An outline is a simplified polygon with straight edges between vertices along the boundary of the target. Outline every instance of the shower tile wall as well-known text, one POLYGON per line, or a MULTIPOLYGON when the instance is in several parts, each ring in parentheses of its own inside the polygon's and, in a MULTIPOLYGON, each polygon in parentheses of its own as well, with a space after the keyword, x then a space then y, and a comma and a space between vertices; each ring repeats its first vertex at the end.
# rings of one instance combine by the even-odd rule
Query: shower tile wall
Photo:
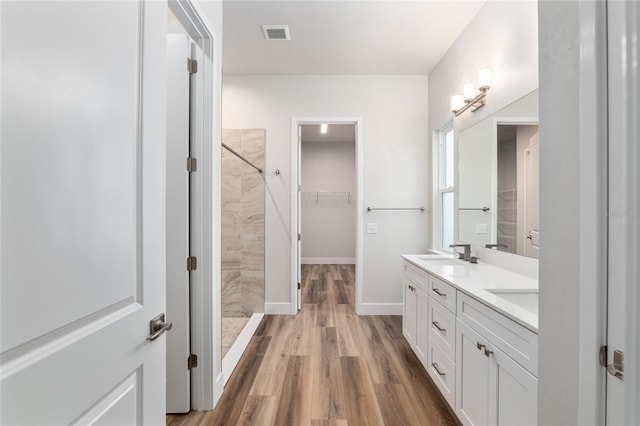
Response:
MULTIPOLYGON (((222 312, 222 317, 250 317, 253 313, 264 312, 264 183, 262 175, 227 150, 222 147, 222 312)), ((255 130, 223 130, 222 141, 261 169, 265 168, 265 130, 261 129, 255 130)))

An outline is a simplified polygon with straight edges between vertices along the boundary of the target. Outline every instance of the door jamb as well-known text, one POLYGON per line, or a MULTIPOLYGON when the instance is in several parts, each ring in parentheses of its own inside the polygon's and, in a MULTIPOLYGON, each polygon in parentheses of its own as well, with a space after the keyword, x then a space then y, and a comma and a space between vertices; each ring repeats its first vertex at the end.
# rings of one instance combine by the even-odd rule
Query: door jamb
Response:
POLYGON ((356 262, 355 297, 355 312, 359 315, 362 311, 362 288, 363 266, 363 235, 362 231, 363 215, 363 122, 362 117, 292 117, 291 122, 291 300, 291 314, 295 315, 297 311, 297 225, 298 218, 297 187, 299 169, 298 158, 298 126, 308 124, 356 124, 356 198, 356 262))
POLYGON ((198 268, 191 272, 191 338, 192 352, 198 356, 198 367, 191 371, 191 409, 196 410, 212 410, 223 392, 223 381, 221 357, 221 343, 220 256, 220 228, 213 225, 221 222, 219 188, 221 184, 220 169, 214 165, 220 164, 220 152, 221 118, 220 103, 221 72, 218 66, 221 56, 221 40, 198 5, 193 0, 168 0, 168 6, 192 39, 203 50, 203 60, 196 75, 199 91, 196 95, 194 135, 192 155, 198 159, 198 170, 191 178, 191 253, 198 258, 198 268))

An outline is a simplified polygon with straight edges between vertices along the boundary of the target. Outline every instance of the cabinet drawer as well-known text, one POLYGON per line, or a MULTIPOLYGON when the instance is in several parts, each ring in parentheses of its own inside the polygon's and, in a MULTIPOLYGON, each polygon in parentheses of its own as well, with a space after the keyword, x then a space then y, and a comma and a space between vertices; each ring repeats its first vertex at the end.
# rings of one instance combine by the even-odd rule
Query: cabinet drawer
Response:
POLYGON ((403 270, 405 277, 409 278, 414 282, 420 287, 426 291, 428 290, 429 277, 428 273, 412 264, 404 260, 404 265, 403 270))
POLYGON ((436 342, 430 338, 429 344, 427 370, 438 388, 451 407, 455 409, 455 375, 456 371, 454 362, 449 359, 445 353, 436 342))
POLYGON ((458 296, 458 318, 488 340, 523 367, 537 377, 538 365, 538 335, 482 303, 461 292, 458 296))
POLYGON ((438 343, 442 349, 451 360, 455 359, 455 323, 456 325, 455 315, 439 303, 434 302, 434 298, 430 297, 428 322, 430 338, 438 343))
POLYGON ((456 289, 449 284, 433 276, 429 276, 429 292, 430 296, 441 304, 450 311, 455 314, 456 312, 456 289))

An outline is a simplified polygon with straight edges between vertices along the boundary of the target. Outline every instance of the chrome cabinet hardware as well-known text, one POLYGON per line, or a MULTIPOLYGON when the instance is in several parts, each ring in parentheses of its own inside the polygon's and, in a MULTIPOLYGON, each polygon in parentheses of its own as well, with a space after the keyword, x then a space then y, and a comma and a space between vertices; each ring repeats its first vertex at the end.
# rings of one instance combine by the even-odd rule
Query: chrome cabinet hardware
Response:
POLYGON ((442 376, 446 376, 446 373, 440 371, 437 363, 432 363, 432 367, 435 369, 438 374, 442 376))
POLYGON ((607 365, 607 372, 620 380, 624 381, 624 353, 616 349, 613 353, 613 362, 614 363, 607 365))
POLYGON ((445 293, 441 292, 438 288, 433 288, 432 290, 438 295, 442 297, 446 297, 447 295, 447 293, 445 293))
POLYGON ((446 332, 446 329, 440 327, 438 322, 433 320, 432 325, 441 332, 446 332))
POLYGON ((491 357, 489 356, 493 355, 493 351, 491 351, 485 348, 484 351, 484 353, 486 357, 491 357))
POLYGON ((165 323, 165 314, 161 313, 155 317, 150 321, 150 336, 146 338, 149 342, 155 340, 165 332, 171 330, 173 325, 172 323, 165 323))
POLYGON ((483 344, 479 342, 477 342, 477 346, 476 344, 478 350, 482 350, 487 347, 483 344))

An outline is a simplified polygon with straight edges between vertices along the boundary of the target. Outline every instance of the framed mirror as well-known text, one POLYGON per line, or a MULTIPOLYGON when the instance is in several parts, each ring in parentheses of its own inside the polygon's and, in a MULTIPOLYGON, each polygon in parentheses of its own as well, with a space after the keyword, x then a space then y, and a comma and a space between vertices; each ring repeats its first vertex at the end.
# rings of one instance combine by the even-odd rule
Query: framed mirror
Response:
POLYGON ((538 259, 539 244, 538 185, 539 179, 538 90, 536 90, 461 132, 458 137, 458 184, 457 211, 458 241, 538 259))

